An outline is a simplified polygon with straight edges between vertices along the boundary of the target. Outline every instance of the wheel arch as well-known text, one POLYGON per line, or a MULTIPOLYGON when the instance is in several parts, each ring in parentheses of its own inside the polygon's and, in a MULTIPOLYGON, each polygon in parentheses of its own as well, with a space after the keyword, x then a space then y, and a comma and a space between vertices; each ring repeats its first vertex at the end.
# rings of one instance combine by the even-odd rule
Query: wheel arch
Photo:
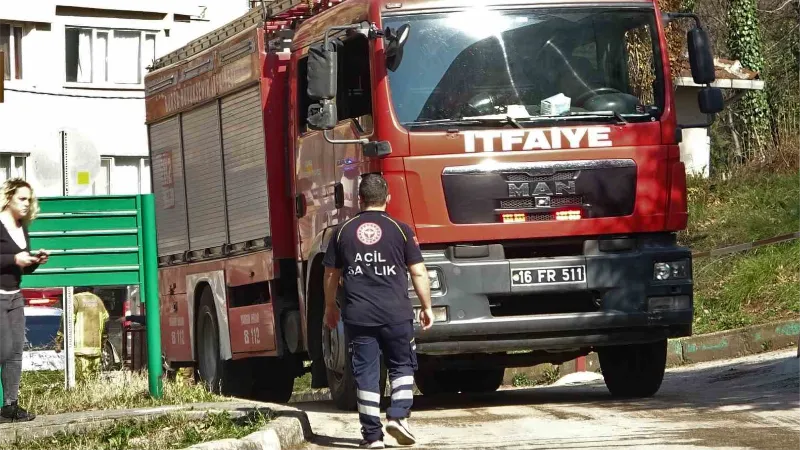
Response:
POLYGON ((227 360, 232 359, 229 324, 227 309, 227 290, 225 282, 224 272, 221 270, 211 272, 192 274, 186 276, 186 284, 192 294, 192 300, 191 304, 193 307, 192 322, 190 323, 192 352, 195 361, 197 361, 196 330, 197 312, 199 309, 202 296, 205 291, 209 290, 213 298, 219 329, 219 346, 222 359, 227 360))
POLYGON ((322 358, 322 336, 320 327, 315 326, 317 321, 324 313, 324 302, 323 279, 324 269, 322 261, 332 234, 334 227, 330 227, 317 234, 312 242, 311 249, 308 255, 304 290, 306 303, 306 340, 308 347, 308 353, 312 360, 322 358))

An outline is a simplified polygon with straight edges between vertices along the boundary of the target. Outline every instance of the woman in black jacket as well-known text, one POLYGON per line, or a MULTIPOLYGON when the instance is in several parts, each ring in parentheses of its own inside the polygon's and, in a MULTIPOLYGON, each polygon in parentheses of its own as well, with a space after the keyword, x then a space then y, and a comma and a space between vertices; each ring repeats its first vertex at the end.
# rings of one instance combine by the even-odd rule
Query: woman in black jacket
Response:
POLYGON ((22 275, 32 273, 38 266, 47 262, 49 253, 41 249, 34 254, 30 253, 28 227, 38 212, 38 205, 30 184, 21 179, 9 179, 3 185, 0 194, 0 365, 2 369, 3 405, 0 411, 0 422, 29 421, 36 417, 18 406, 18 396, 22 365, 22 356, 25 333, 24 300, 20 290, 20 286, 22 275))

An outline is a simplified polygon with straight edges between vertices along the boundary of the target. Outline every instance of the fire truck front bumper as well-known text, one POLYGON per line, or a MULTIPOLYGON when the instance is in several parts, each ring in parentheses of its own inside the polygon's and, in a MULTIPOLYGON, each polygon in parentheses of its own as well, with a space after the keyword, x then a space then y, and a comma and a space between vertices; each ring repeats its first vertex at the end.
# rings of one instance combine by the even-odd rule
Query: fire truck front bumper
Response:
MULTIPOLYGON (((578 256, 505 259, 502 245, 473 246, 462 252, 453 247, 442 251, 424 252, 426 266, 431 277, 432 299, 435 321, 431 328, 424 331, 415 323, 417 352, 423 354, 496 353, 523 350, 567 351, 605 346, 652 342, 668 338, 691 335, 693 315, 693 285, 690 250, 674 245, 674 240, 668 237, 640 238, 601 246, 601 240, 585 241, 583 254, 578 256)), ((420 305, 411 291, 417 313, 420 305)))

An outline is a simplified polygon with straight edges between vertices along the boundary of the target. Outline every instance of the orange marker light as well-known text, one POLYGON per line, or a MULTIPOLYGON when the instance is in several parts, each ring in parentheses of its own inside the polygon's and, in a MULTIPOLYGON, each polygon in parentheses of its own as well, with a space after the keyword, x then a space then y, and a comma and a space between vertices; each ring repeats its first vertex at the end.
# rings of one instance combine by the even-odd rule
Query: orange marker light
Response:
POLYGON ((502 215, 502 219, 503 223, 508 223, 525 222, 526 220, 526 214, 522 213, 518 213, 514 214, 504 214, 502 215))
POLYGON ((556 212, 556 220, 562 220, 560 221, 569 220, 577 220, 581 219, 581 210, 565 210, 556 212))

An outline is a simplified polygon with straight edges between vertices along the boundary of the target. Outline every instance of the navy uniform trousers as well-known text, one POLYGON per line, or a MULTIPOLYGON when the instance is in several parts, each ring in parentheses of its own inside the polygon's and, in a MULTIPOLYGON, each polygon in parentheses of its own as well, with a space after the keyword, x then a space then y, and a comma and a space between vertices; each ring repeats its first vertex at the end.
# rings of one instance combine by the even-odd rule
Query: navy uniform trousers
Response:
POLYGON ((387 419, 400 419, 409 417, 413 399, 414 372, 417 368, 413 324, 411 320, 399 324, 370 327, 346 325, 346 332, 350 341, 351 364, 357 390, 357 402, 362 435, 368 441, 382 439, 383 435, 380 412, 380 357, 383 352, 391 388, 391 405, 386 412, 387 419))

